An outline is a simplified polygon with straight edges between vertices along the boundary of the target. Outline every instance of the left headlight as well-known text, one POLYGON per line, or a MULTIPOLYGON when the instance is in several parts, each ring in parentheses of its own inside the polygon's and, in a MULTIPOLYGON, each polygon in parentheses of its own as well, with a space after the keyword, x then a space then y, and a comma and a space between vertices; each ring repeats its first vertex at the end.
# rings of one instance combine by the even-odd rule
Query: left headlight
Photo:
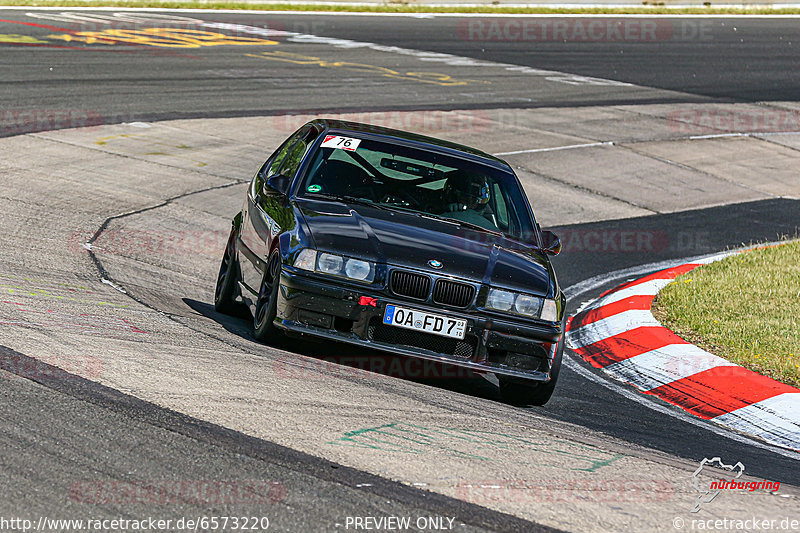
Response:
POLYGON ((375 264, 371 262, 355 258, 350 258, 335 254, 324 252, 318 252, 312 249, 304 249, 295 257, 294 266, 305 270, 310 270, 329 275, 340 276, 359 281, 373 282, 375 273, 375 264))
POLYGON ((515 314, 550 321, 557 321, 557 308, 555 300, 542 298, 500 289, 490 289, 486 303, 486 307, 493 310, 515 314))

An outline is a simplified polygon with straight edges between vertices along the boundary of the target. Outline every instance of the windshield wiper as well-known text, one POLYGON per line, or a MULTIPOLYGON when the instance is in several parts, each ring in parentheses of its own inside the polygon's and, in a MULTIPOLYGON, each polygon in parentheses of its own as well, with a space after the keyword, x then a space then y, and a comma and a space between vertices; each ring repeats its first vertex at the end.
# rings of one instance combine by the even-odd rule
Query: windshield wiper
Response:
POLYGON ((334 200, 342 202, 368 206, 386 210, 392 210, 387 206, 376 203, 368 199, 344 195, 325 193, 307 193, 305 197, 317 198, 327 200, 334 200))
POLYGON ((476 224, 464 221, 458 219, 425 213, 421 213, 422 216, 451 223, 456 224, 463 227, 467 227, 476 230, 485 232, 499 236, 504 236, 504 234, 497 230, 492 230, 476 224))

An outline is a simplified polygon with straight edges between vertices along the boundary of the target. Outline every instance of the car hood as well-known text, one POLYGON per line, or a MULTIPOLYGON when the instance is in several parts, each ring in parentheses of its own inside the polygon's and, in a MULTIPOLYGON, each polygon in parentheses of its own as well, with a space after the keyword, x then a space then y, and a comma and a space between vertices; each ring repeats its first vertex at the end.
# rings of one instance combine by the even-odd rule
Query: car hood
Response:
POLYGON ((299 199, 295 202, 304 218, 317 249, 394 265, 433 272, 545 296, 551 293, 551 268, 548 258, 537 248, 530 248, 505 237, 414 214, 343 202, 299 199), (439 261, 444 266, 436 271, 427 264, 431 260, 439 261))

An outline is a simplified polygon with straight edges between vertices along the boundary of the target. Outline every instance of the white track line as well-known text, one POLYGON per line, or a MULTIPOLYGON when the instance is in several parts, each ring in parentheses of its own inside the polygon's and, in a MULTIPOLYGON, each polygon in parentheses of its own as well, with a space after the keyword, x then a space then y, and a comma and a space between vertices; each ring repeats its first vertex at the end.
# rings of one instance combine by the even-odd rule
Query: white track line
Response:
POLYGON ((740 431, 753 434, 768 439, 784 442, 786 446, 793 447, 797 445, 797 441, 791 441, 782 437, 787 433, 796 431, 797 420, 800 415, 800 393, 784 393, 719 416, 711 420, 733 427, 740 431), (786 414, 795 414, 795 420, 787 420, 786 414), (781 417, 776 413, 781 413, 781 417))
POLYGON ((546 148, 530 149, 496 153, 491 155, 498 156, 504 156, 528 153, 547 152, 572 149, 592 147, 614 145, 614 142, 610 141, 598 142, 581 144, 560 146, 556 147, 546 148))
POLYGON ((794 131, 768 132, 737 132, 714 134, 690 136, 689 135, 688 140, 701 140, 736 137, 755 137, 759 138, 763 136, 782 135, 799 135, 800 132, 794 131))
MULTIPOLYGON (((275 10, 244 9, 240 10, 222 9, 218 10, 197 8, 161 8, 157 7, 145 8, 121 7, 78 7, 2 6, 2 10, 38 11, 63 11, 168 12, 236 14, 258 14, 324 16, 359 16, 421 18, 447 17, 538 18, 680 18, 684 19, 695 18, 739 19, 748 18, 800 18, 800 15, 790 14, 653 14, 647 13, 635 14, 515 14, 486 12, 482 13, 395 13, 363 12, 329 12, 325 11, 275 10)), ((562 9, 598 9, 602 8, 615 9, 641 8, 646 6, 634 4, 549 4, 500 4, 494 7, 562 9)), ((713 7, 720 9, 754 8, 795 9, 800 8, 800 4, 788 3, 759 6, 743 4, 720 4, 713 7)), ((477 7, 492 7, 484 4, 443 4, 420 4, 438 8, 477 7)), ((698 4, 679 4, 667 6, 653 6, 659 8, 672 8, 676 9, 701 8, 698 4)), ((371 7, 386 5, 382 3, 354 3, 335 2, 334 5, 343 5, 371 7)), ((325 5, 325 2, 298 2, 293 5, 325 5)), ((281 2, 291 6, 293 2, 281 2)))
POLYGON ((267 37, 283 36, 287 42, 324 45, 344 49, 352 49, 365 48, 376 51, 397 55, 414 57, 420 61, 442 63, 450 66, 469 67, 498 68, 523 75, 538 77, 550 82, 572 85, 640 87, 635 84, 613 80, 579 75, 556 71, 546 70, 506 63, 477 59, 444 53, 377 44, 376 43, 339 38, 327 37, 310 34, 286 31, 281 31, 236 23, 216 22, 204 22, 203 27, 229 30, 267 37))

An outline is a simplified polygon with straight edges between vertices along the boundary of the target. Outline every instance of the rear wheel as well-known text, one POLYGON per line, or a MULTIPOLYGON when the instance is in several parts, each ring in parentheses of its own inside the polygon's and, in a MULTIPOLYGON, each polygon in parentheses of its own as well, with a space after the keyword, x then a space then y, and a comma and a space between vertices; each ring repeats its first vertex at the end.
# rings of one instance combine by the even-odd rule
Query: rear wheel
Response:
POLYGON ((513 405, 524 406, 528 405, 539 406, 545 405, 551 397, 554 391, 560 371, 563 356, 564 344, 564 336, 562 336, 558 343, 551 371, 551 379, 547 382, 536 382, 503 376, 498 376, 500 387, 500 391, 503 401, 513 405))
POLYGON ((274 253, 271 258, 262 280, 254 316, 254 335, 256 339, 262 342, 269 343, 275 342, 282 337, 282 333, 274 325, 274 320, 277 313, 277 300, 280 281, 281 262, 278 254, 274 253))
POLYGON ((235 229, 232 229, 224 251, 218 275, 215 291, 214 305, 217 312, 228 314, 235 314, 237 310, 238 305, 235 299, 236 295, 237 269, 234 250, 235 240, 235 229))

